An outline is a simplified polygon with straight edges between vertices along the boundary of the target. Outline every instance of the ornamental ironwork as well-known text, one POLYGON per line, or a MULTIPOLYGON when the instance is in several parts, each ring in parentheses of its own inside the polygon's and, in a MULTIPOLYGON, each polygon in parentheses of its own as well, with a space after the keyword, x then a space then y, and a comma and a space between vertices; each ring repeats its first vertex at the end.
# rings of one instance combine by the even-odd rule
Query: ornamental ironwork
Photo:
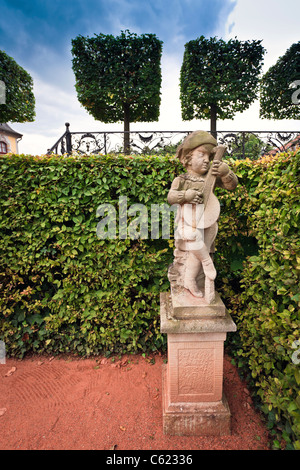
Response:
MULTIPOLYGON (((258 158, 262 155, 288 151, 299 147, 300 143, 300 132, 294 131, 217 131, 215 136, 220 144, 227 145, 227 155, 234 158, 241 159, 249 158, 254 159, 258 158)), ((115 154, 123 153, 124 131, 86 132, 71 132, 69 123, 66 123, 66 131, 58 140, 47 152, 49 154, 66 154, 71 155, 72 153, 84 155, 116 153, 115 154)), ((155 154, 174 153, 177 147, 182 141, 191 131, 129 131, 130 154, 155 154)))

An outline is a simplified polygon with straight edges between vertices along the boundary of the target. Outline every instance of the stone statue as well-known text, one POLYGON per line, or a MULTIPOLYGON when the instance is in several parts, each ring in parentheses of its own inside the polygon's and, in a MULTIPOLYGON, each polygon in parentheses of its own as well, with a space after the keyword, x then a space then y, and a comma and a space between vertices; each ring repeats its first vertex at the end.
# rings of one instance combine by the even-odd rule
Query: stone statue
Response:
POLYGON ((214 283, 216 276, 216 272, 213 261, 214 243, 218 228, 218 220, 220 212, 220 204, 214 193, 214 187, 219 186, 229 190, 234 190, 238 183, 237 177, 222 160, 226 147, 217 145, 216 139, 210 134, 204 131, 195 131, 187 136, 183 142, 178 148, 176 154, 186 169, 186 173, 180 175, 174 179, 168 194, 168 204, 179 204, 176 219, 174 261, 169 269, 168 276, 173 292, 177 289, 186 289, 192 296, 209 304, 215 301, 215 290, 214 283))

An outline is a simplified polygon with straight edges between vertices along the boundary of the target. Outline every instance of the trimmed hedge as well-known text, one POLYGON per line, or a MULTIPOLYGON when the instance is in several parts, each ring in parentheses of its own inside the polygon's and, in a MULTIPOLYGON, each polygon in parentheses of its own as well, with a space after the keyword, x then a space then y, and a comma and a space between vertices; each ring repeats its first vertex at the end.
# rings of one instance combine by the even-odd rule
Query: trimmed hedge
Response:
MULTIPOLYGON (((0 339, 4 340, 9 355, 21 357, 28 352, 49 353, 71 352, 83 355, 103 353, 107 355, 128 352, 165 350, 167 338, 159 332, 159 292, 169 290, 167 275, 168 265, 172 262, 173 240, 129 239, 101 240, 96 237, 96 208, 103 203, 111 203, 118 210, 119 196, 127 196, 129 205, 140 202, 149 208, 152 203, 165 204, 171 181, 183 170, 180 163, 172 156, 159 157, 87 156, 82 157, 9 155, 0 157, 0 200, 2 209, 0 217, 0 280, 1 294, 0 339)), ((299 365, 292 361, 300 337, 299 324, 299 165, 300 151, 252 161, 230 161, 230 165, 238 176, 240 184, 234 193, 217 189, 222 207, 216 246, 215 262, 218 273, 218 289, 238 327, 237 333, 229 335, 227 344, 238 366, 247 372, 260 398, 271 428, 281 427, 282 435, 288 445, 299 447, 300 426, 299 365)))
POLYGON ((154 350, 165 344, 165 338, 159 333, 159 291, 168 288, 167 268, 171 260, 168 240, 99 240, 96 235, 97 222, 96 209, 101 203, 110 203, 117 207, 120 196, 127 195, 129 206, 134 203, 150 204, 156 202, 165 202, 165 195, 168 179, 175 173, 178 163, 167 158, 141 158, 104 156, 80 157, 39 157, 10 155, 1 159, 1 236, 1 304, 2 310, 1 331, 10 355, 21 356, 28 351, 56 353, 61 352, 73 352, 87 355, 102 352, 107 353, 154 350))
MULTIPOLYGON (((300 394, 299 390, 300 380, 300 324, 299 307, 300 303, 299 284, 300 257, 299 244, 299 220, 300 208, 299 199, 300 178, 299 168, 300 152, 293 154, 285 154, 268 159, 266 158, 254 163, 248 174, 255 185, 247 184, 247 198, 243 196, 245 203, 243 207, 247 230, 253 248, 256 242, 257 252, 248 257, 240 274, 239 287, 231 298, 231 312, 237 322, 238 334, 235 338, 236 352, 239 365, 250 369, 252 382, 262 400, 264 412, 268 414, 270 428, 279 423, 283 438, 290 447, 293 441, 296 448, 300 450, 300 394)), ((238 168, 237 172, 244 179, 242 167, 238 168)), ((280 449, 281 443, 275 440, 275 445, 280 449)))

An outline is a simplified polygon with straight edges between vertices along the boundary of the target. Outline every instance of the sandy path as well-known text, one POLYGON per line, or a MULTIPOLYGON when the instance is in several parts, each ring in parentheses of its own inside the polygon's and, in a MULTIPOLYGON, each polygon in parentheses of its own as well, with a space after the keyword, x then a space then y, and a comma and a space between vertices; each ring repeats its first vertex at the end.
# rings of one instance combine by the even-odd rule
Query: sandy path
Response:
POLYGON ((236 369, 226 357, 224 363, 224 390, 228 400, 232 415, 232 436, 219 438, 205 437, 187 437, 165 436, 162 431, 162 367, 164 358, 158 355, 151 362, 141 356, 125 356, 112 363, 110 359, 97 358, 89 359, 76 359, 68 357, 34 357, 22 360, 7 359, 5 364, 0 366, 0 449, 38 449, 61 450, 65 449, 126 450, 195 450, 245 450, 268 449, 268 433, 258 413, 254 410, 248 390, 239 377, 236 369))

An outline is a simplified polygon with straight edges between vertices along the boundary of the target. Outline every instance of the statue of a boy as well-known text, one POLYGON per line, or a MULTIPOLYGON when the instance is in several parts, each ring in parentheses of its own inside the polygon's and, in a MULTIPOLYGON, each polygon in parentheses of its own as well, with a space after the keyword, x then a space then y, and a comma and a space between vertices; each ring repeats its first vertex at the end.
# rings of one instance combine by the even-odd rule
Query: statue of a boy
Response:
POLYGON ((177 150, 177 156, 185 167, 187 172, 176 177, 172 183, 168 196, 168 204, 178 204, 178 209, 176 221, 174 263, 169 269, 169 280, 173 286, 180 286, 186 289, 195 297, 205 297, 205 302, 212 303, 215 297, 214 283, 216 272, 211 254, 214 250, 214 243, 218 228, 218 221, 220 210, 220 206, 213 189, 218 186, 231 190, 236 188, 238 181, 236 176, 229 168, 227 164, 221 161, 226 147, 218 146, 215 138, 210 134, 204 131, 195 131, 187 136, 177 150))

